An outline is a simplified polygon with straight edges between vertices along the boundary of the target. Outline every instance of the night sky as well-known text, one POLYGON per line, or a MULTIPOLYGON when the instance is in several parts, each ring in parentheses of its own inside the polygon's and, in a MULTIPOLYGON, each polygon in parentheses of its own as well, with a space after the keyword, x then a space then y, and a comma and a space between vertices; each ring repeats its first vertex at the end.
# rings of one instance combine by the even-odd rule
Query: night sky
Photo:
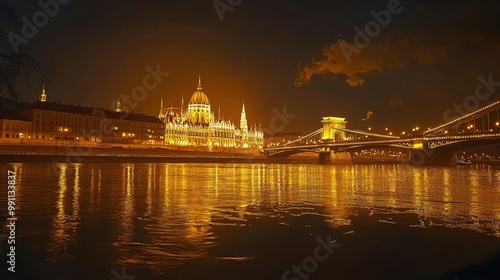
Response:
MULTIPOLYGON (((500 81, 500 34, 500 20, 497 1, 400 1, 390 19, 368 43, 349 56, 351 61, 347 62, 341 50, 341 44, 355 46, 356 27, 363 31, 367 23, 375 19, 370 11, 386 10, 398 1, 312 1, 246 0, 219 16, 211 0, 141 1, 71 0, 60 8, 27 44, 30 54, 41 62, 47 78, 48 101, 108 108, 113 101, 142 83, 148 65, 170 74, 141 101, 133 111, 153 115, 157 115, 160 97, 164 97, 165 105, 179 105, 182 94, 187 102, 196 88, 199 71, 202 76, 203 88, 210 99, 214 112, 220 107, 225 117, 238 124, 242 101, 245 101, 249 123, 260 123, 267 128, 274 115, 273 108, 296 115, 281 132, 309 132, 320 127, 321 116, 347 117, 349 128, 381 130, 387 126, 396 133, 418 126, 425 128, 443 123, 443 113, 455 104, 462 104, 467 96, 474 95, 480 75, 486 78, 491 74, 493 81, 500 81), (363 121, 368 111, 374 112, 370 119, 363 121)), ((14 8, 18 17, 31 19, 41 8, 36 1, 10 0, 4 2, 14 8)), ((24 101, 35 101, 40 91, 41 81, 35 78, 29 85, 18 85, 24 101)), ((489 104, 500 98, 499 86, 481 105, 489 104)), ((220 3, 240 2, 221 0, 220 3)))

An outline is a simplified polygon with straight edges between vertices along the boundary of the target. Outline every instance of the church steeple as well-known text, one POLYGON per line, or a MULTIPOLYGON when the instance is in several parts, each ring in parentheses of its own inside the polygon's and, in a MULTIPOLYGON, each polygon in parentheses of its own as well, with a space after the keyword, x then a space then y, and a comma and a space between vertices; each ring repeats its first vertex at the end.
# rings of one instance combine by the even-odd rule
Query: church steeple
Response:
POLYGON ((46 102, 46 95, 45 86, 43 82, 42 87, 42 92, 40 96, 39 97, 39 101, 44 102, 46 102))
POLYGON ((119 99, 118 98, 116 105, 115 111, 117 112, 121 112, 121 104, 119 99))

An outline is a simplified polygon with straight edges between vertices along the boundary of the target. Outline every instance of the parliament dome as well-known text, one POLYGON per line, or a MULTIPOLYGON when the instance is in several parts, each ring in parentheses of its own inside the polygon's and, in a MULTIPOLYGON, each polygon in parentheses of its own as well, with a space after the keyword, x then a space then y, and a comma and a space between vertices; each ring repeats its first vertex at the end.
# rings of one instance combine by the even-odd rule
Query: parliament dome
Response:
POLYGON ((189 103, 191 104, 195 104, 210 105, 210 103, 208 98, 204 92, 203 93, 201 82, 201 75, 199 75, 199 80, 198 84, 197 89, 192 96, 189 103))
POLYGON ((209 99, 203 91, 196 91, 192 96, 189 103, 192 104, 199 104, 210 105, 209 99))

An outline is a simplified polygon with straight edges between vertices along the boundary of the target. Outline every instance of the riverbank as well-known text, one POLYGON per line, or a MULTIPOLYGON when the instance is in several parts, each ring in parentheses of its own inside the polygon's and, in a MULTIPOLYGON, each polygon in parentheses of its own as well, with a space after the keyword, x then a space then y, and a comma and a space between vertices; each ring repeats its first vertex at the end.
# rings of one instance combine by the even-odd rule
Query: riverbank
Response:
POLYGON ((12 163, 41 162, 71 163, 94 162, 102 163, 109 162, 123 162, 146 163, 266 163, 271 164, 275 163, 298 164, 303 164, 307 163, 314 164, 318 164, 318 159, 313 159, 311 158, 305 159, 276 158, 258 157, 229 156, 228 155, 206 156, 193 153, 192 155, 185 154, 181 155, 177 155, 173 154, 168 156, 135 156, 113 155, 101 155, 97 156, 77 155, 0 155, 0 163, 12 163))
MULTIPOLYGON (((270 158, 263 155, 256 149, 231 149, 227 148, 211 149, 204 147, 193 148, 187 147, 150 146, 142 145, 114 145, 108 144, 88 146, 79 146, 61 145, 57 146, 24 144, 0 144, 0 162, 62 162, 69 163, 92 162, 170 162, 196 163, 215 162, 225 163, 229 162, 240 163, 305 163, 318 164, 318 154, 312 152, 296 154, 286 158, 270 158)), ((329 164, 409 164, 408 159, 392 157, 368 157, 356 156, 351 158, 350 153, 332 153, 329 164)), ((500 165, 500 160, 472 160, 472 164, 500 165)))
POLYGON ((172 162, 194 163, 217 162, 226 163, 230 162, 239 163, 318 163, 317 157, 283 158, 269 158, 262 155, 255 149, 232 150, 228 149, 212 150, 199 148, 194 150, 189 150, 185 148, 172 148, 153 146, 138 147, 118 146, 101 147, 65 146, 48 146, 18 145, 0 145, 0 162, 61 162, 69 163, 92 162, 172 162))
POLYGON ((500 160, 472 160, 472 164, 482 164, 493 165, 500 166, 500 160))

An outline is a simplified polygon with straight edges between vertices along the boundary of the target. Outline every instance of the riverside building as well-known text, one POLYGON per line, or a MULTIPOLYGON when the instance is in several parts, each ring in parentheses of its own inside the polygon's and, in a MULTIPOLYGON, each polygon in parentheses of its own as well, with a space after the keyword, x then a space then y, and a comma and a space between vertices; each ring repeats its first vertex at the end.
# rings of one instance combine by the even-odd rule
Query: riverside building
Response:
POLYGON ((7 115, 0 118, 1 133, 0 137, 7 141, 19 138, 23 141, 49 145, 65 144, 72 145, 80 145, 91 144, 98 145, 107 143, 122 144, 135 144, 164 145, 164 138, 165 124, 155 116, 122 112, 118 101, 116 110, 112 110, 74 105, 70 105, 47 101, 47 94, 44 86, 37 102, 25 105, 16 115, 7 115))

